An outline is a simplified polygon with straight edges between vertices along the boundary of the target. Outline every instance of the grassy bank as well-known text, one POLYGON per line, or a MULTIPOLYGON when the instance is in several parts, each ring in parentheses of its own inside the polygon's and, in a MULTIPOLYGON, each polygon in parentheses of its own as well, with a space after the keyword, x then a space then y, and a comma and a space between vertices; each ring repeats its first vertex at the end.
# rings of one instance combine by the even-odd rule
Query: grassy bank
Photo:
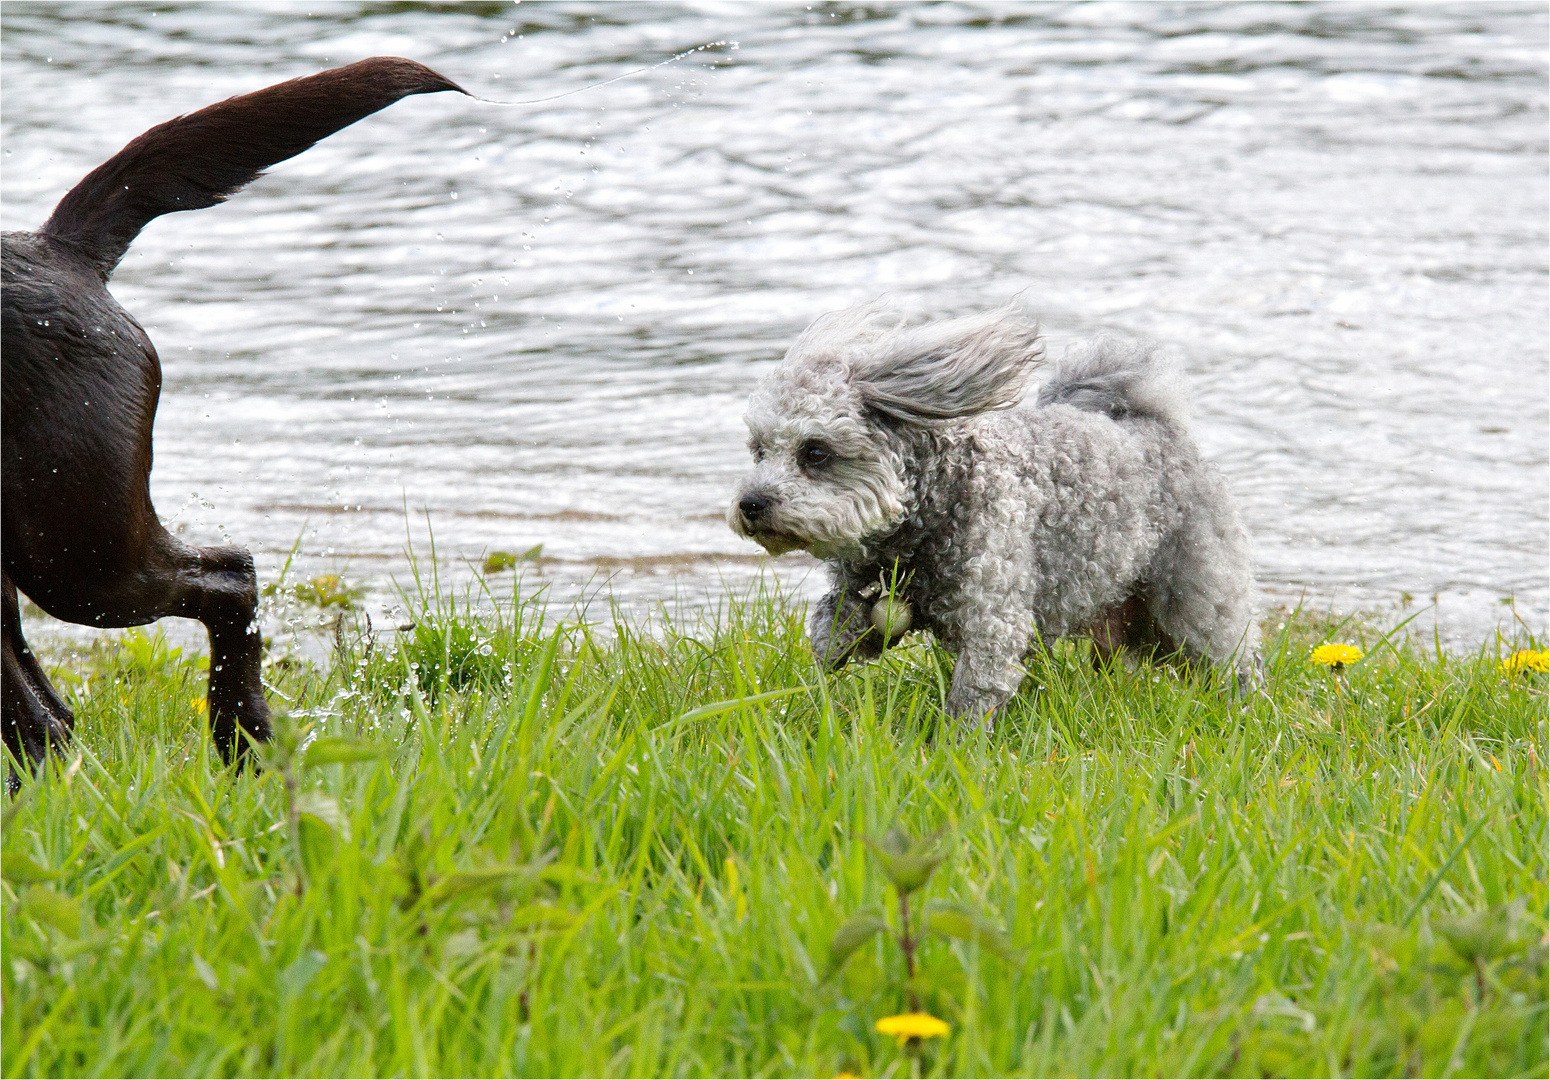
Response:
POLYGON ((938 726, 949 661, 922 644, 831 679, 819 675, 803 644, 799 612, 779 597, 755 596, 713 624, 653 635, 540 629, 531 609, 480 619, 435 605, 407 632, 370 635, 345 618, 329 665, 275 664, 268 672, 289 733, 268 770, 234 777, 218 768, 199 714, 203 672, 152 638, 70 663, 80 742, 57 769, 7 802, 4 831, 2 1064, 6 1075, 180 1074, 395 1075, 1544 1075, 1547 1067, 1545 676, 1501 671, 1496 646, 1475 657, 1440 657, 1396 637, 1338 675, 1307 661, 1330 628, 1308 620, 1270 621, 1268 693, 1238 707, 1216 685, 1155 666, 1094 676, 1079 645, 1041 659, 994 736, 955 738, 938 726), (901 951, 879 934, 830 975, 830 939, 850 914, 875 904, 897 922, 900 907, 867 840, 896 827, 938 839, 943 861, 912 903, 956 901, 987 931, 927 936, 909 989, 901 951), (912 994, 951 1034, 903 1046, 873 1028, 912 994))

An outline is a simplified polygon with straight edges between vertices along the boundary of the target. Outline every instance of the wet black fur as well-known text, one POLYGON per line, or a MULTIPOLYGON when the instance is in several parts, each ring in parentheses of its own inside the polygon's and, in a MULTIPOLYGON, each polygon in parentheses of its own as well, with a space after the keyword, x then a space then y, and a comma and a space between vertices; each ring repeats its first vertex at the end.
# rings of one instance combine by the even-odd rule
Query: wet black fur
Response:
POLYGON ((378 57, 235 97, 151 128, 73 187, 39 231, 5 233, 0 263, 3 339, 0 343, 3 462, 3 732, 5 745, 18 761, 36 763, 70 738, 74 717, 54 690, 22 636, 17 591, 60 620, 102 627, 139 626, 170 615, 199 619, 209 628, 211 656, 208 702, 214 738, 228 761, 271 733, 260 677, 261 637, 255 618, 257 587, 251 555, 239 547, 189 548, 161 527, 149 495, 152 431, 162 378, 156 350, 140 325, 115 302, 104 286, 134 238, 149 221, 165 213, 214 206, 259 176, 265 168, 302 152, 322 138, 408 95, 462 89, 428 68, 403 58, 378 57))

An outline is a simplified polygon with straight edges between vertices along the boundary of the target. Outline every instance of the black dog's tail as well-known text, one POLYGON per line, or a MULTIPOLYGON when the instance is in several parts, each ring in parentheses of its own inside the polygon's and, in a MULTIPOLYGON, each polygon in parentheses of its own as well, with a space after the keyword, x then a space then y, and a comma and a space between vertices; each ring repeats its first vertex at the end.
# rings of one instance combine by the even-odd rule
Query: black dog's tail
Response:
POLYGON ((301 153, 325 137, 409 95, 451 90, 467 94, 461 87, 421 64, 398 57, 375 57, 231 98, 149 129, 92 172, 66 194, 39 232, 72 248, 97 264, 105 281, 143 227, 154 218, 170 212, 203 208, 219 203, 261 175, 265 168, 301 153))

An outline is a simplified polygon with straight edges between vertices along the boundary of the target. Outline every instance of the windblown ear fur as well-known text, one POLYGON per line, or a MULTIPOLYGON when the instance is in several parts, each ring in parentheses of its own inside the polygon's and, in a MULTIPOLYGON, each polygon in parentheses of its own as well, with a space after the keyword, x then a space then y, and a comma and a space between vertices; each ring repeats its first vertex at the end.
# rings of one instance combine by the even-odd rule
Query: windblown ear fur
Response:
MULTIPOLYGON (((900 422, 927 424, 1013 406, 1019 401, 1031 369, 1042 359, 1044 348, 1037 321, 1017 302, 983 314, 914 326, 905 325, 902 316, 895 314, 890 325, 885 313, 877 308, 859 309, 856 314, 868 331, 852 335, 853 344, 861 346, 850 353, 850 381, 868 408, 900 422)), ((842 323, 852 313, 837 313, 842 323)))

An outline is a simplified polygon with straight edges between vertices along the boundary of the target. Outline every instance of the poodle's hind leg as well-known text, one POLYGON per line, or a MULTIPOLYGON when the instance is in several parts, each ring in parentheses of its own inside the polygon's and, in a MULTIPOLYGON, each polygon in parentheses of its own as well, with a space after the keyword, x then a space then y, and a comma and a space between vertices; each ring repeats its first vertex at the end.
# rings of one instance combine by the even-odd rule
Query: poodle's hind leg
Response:
POLYGON ((1257 598, 1248 539, 1225 493, 1196 505, 1155 564, 1150 575, 1148 605, 1159 635, 1174 644, 1186 658, 1233 670, 1235 691, 1240 695, 1258 685, 1263 673, 1257 617, 1257 598))
POLYGON ((1233 688, 1235 700, 1243 701, 1264 689, 1266 681, 1266 667, 1262 653, 1257 649, 1243 655, 1233 669, 1233 688))
POLYGON ((1175 651, 1175 647, 1159 629, 1143 598, 1139 595, 1133 594, 1120 603, 1102 612, 1085 631, 1092 644, 1092 664, 1094 671, 1100 674, 1111 668, 1122 648, 1167 655, 1175 651))

